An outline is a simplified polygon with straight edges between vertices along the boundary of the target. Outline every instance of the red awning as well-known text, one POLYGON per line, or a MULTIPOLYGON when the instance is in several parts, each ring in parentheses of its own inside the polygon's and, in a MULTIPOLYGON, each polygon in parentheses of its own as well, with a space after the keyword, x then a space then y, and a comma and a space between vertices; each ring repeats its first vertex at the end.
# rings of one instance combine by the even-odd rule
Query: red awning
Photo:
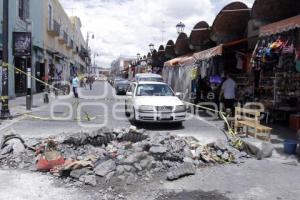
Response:
POLYGON ((276 34, 284 32, 298 28, 300 28, 300 15, 296 15, 298 16, 293 17, 280 21, 270 24, 263 26, 260 29, 260 36, 267 36, 276 34))
POLYGON ((191 54, 189 54, 187 55, 175 58, 166 62, 165 62, 164 66, 175 66, 181 64, 191 63, 194 62, 193 55, 191 54))
POLYGON ((193 55, 196 60, 203 60, 208 59, 215 56, 218 56, 222 55, 223 49, 223 45, 220 45, 216 46, 216 47, 205 50, 198 53, 196 53, 193 55))
POLYGON ((239 39, 241 40, 237 40, 223 44, 221 44, 215 47, 199 52, 193 54, 189 54, 175 58, 166 62, 164 66, 175 66, 179 64, 187 64, 195 62, 197 60, 204 60, 209 59, 216 56, 220 56, 224 53, 223 52, 224 47, 228 47, 240 44, 244 42, 247 42, 247 39, 239 39))
POLYGON ((221 44, 217 46, 200 52, 196 53, 193 55, 196 60, 203 60, 211 58, 211 57, 220 56, 223 54, 223 49, 224 47, 228 47, 240 44, 244 42, 247 42, 247 39, 239 39, 241 40, 237 40, 223 44, 221 44))

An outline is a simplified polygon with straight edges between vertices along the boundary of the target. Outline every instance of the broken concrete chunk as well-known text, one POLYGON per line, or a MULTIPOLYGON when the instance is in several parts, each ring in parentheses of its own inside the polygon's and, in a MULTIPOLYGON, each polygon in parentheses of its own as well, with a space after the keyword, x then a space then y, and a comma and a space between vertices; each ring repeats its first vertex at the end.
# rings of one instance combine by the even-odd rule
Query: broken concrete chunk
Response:
POLYGON ((135 168, 129 165, 124 165, 124 170, 127 172, 134 172, 135 170, 135 168))
POLYGON ((116 168, 116 173, 119 175, 123 174, 125 171, 125 170, 124 166, 120 165, 119 164, 116 168))
POLYGON ((111 160, 108 160, 102 163, 97 166, 96 167, 94 170, 95 174, 102 177, 106 176, 108 173, 114 171, 116 169, 116 165, 115 161, 111 160))
POLYGON ((257 159, 261 159, 269 157, 273 156, 272 155, 272 153, 274 149, 273 145, 271 143, 260 141, 256 139, 252 138, 244 138, 243 141, 245 152, 246 150, 248 154, 256 155, 257 159))
POLYGON ((167 148, 163 146, 152 146, 149 151, 150 153, 155 154, 163 154, 167 152, 167 148))
POLYGON ((184 163, 193 163, 195 161, 193 159, 189 157, 185 157, 183 160, 184 163))
POLYGON ((126 182, 126 184, 129 185, 133 185, 135 183, 136 179, 136 177, 132 174, 131 174, 127 177, 126 182))
POLYGON ((143 170, 140 164, 138 163, 134 163, 134 168, 135 166, 136 170, 141 171, 143 170))
POLYGON ((264 158, 267 158, 272 156, 272 153, 274 149, 273 145, 270 143, 268 143, 264 142, 263 144, 262 142, 262 147, 260 151, 259 151, 257 155, 257 159, 260 160, 264 158))
POLYGON ((134 153, 130 155, 125 159, 122 162, 122 164, 129 164, 129 165, 139 162, 147 157, 148 153, 144 152, 136 152, 138 153, 134 153))
POLYGON ((221 157, 223 160, 228 161, 229 159, 229 154, 226 152, 224 152, 221 157))
POLYGON ((151 168, 152 163, 154 160, 154 158, 150 156, 146 156, 148 157, 144 159, 142 161, 141 159, 140 165, 143 169, 147 169, 151 168))
POLYGON ((91 172, 89 169, 85 168, 81 169, 76 169, 71 171, 70 174, 71 177, 78 179, 82 176, 88 174, 92 173, 91 172))
POLYGON ((97 185, 96 176, 94 175, 85 175, 81 176, 79 180, 87 185, 95 186, 97 185))
POLYGON ((115 174, 114 170, 113 172, 108 173, 105 177, 106 181, 109 181, 115 174))
POLYGON ((224 151, 227 149, 228 143, 226 140, 223 140, 219 139, 214 142, 214 147, 219 150, 224 151))
POLYGON ((196 170, 193 164, 191 163, 185 163, 180 166, 174 169, 167 173, 167 180, 171 181, 174 180, 178 179, 182 177, 190 175, 194 175, 196 171, 196 170))

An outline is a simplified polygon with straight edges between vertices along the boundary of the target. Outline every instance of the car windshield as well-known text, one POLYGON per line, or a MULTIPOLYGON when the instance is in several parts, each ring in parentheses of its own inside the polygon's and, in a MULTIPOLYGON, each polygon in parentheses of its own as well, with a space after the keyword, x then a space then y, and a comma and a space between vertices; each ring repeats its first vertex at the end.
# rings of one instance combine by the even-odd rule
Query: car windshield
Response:
POLYGON ((174 94, 168 85, 162 84, 143 84, 139 85, 136 91, 136 96, 174 96, 174 94))
POLYGON ((129 82, 125 81, 121 81, 120 83, 119 81, 117 85, 120 86, 125 87, 129 86, 129 82))
POLYGON ((138 79, 141 81, 152 81, 159 82, 163 82, 163 79, 159 77, 146 77, 138 79))

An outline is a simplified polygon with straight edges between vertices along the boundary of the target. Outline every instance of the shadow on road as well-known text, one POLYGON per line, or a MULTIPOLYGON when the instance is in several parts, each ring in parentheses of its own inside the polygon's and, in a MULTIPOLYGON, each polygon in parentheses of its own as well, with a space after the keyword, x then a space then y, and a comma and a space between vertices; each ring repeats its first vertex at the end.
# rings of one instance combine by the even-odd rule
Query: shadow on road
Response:
POLYGON ((208 192, 200 191, 190 191, 192 192, 182 191, 184 192, 176 193, 172 193, 158 197, 156 200, 161 200, 165 199, 172 200, 199 200, 203 199, 208 200, 229 200, 229 198, 215 191, 208 192))
MULTIPOLYGON (((165 131, 180 130, 184 129, 184 126, 180 124, 164 123, 144 123, 140 122, 138 123, 134 123, 135 126, 140 129, 145 129, 155 131, 165 131)), ((131 123, 132 125, 132 122, 131 123)))

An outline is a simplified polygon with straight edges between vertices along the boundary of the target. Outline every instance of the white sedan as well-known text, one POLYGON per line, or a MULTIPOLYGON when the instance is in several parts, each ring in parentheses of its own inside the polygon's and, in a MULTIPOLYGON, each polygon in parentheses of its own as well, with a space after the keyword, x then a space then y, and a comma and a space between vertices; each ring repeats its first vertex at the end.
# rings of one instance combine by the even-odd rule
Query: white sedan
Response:
POLYGON ((176 123, 181 125, 184 120, 185 122, 186 114, 186 107, 181 100, 177 96, 181 95, 178 93, 175 95, 171 88, 167 84, 160 82, 145 82, 133 82, 126 93, 127 97, 125 101, 125 112, 126 116, 130 116, 133 121, 138 122, 169 122, 176 123))

